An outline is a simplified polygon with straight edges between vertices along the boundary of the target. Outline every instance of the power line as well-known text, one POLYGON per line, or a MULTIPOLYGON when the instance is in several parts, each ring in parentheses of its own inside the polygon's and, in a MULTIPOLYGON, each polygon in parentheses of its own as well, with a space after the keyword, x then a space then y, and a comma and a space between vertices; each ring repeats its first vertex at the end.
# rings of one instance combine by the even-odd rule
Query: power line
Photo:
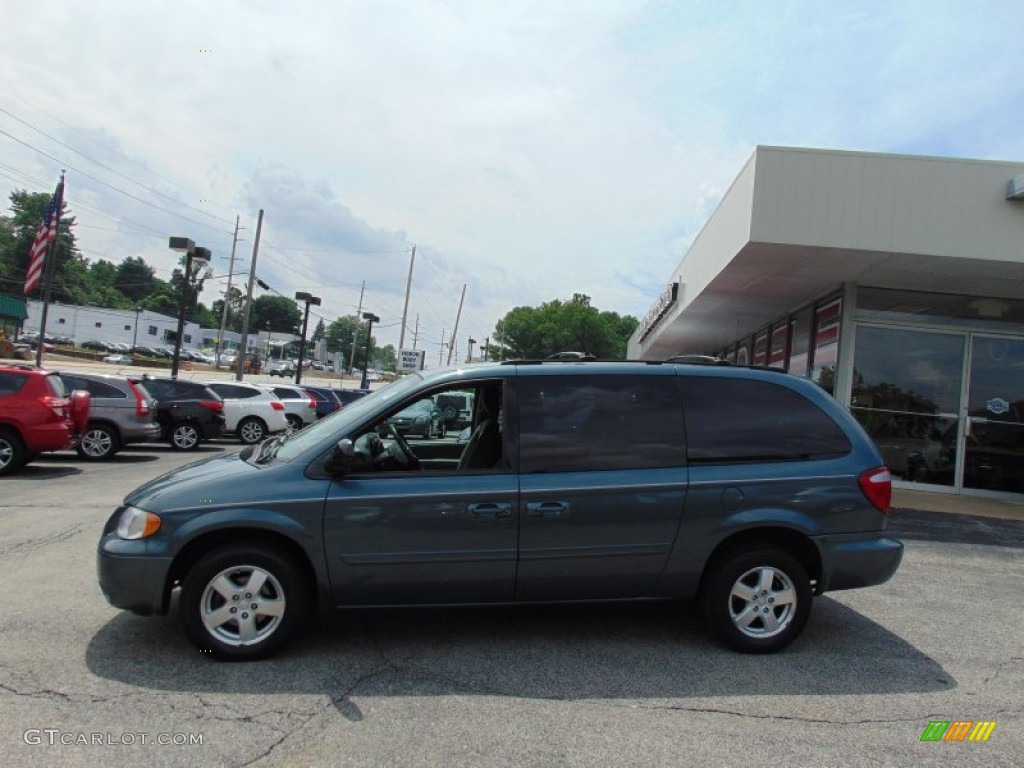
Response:
POLYGON ((100 162, 62 141, 50 135, 0 106, 1 112, 34 131, 100 167, 128 181, 141 187, 149 192, 176 204, 219 221, 230 223, 213 214, 190 205, 167 195, 100 162))
POLYGON ((58 164, 98 183, 147 206, 201 227, 215 229, 212 225, 205 222, 200 222, 146 200, 117 187, 75 167, 52 155, 20 139, 1 129, 0 134, 52 160, 58 164))

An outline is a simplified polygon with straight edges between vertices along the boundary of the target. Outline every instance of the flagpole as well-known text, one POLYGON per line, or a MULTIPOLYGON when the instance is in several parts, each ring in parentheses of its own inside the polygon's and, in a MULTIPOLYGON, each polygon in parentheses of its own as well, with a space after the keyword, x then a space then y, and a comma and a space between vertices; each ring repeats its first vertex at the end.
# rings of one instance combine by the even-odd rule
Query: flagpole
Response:
POLYGON ((53 276, 55 269, 61 211, 63 204, 64 176, 66 171, 62 169, 60 181, 58 185, 57 200, 54 214, 56 221, 54 228, 55 235, 53 241, 49 244, 44 273, 43 300, 39 332, 37 340, 36 359, 36 367, 42 367, 43 352, 45 345, 45 333, 51 294, 53 276))

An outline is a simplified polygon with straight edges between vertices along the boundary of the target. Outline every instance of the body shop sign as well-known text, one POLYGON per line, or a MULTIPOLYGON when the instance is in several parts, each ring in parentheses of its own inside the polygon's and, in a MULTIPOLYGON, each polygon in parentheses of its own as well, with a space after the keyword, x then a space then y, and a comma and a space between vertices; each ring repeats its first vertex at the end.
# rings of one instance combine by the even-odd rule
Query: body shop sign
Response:
POLYGON ((673 282, 666 286, 640 324, 638 340, 643 342, 660 320, 676 302, 678 298, 679 282, 673 282))

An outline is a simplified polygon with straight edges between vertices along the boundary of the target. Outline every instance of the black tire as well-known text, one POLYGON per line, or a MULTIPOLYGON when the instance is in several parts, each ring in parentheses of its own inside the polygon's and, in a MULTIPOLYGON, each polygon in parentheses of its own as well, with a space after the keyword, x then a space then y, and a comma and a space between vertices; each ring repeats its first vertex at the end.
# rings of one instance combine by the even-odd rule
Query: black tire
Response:
POLYGON ((185 421, 181 421, 174 424, 170 431, 170 441, 171 445, 175 450, 188 451, 197 449, 202 441, 203 436, 201 428, 191 422, 185 421))
POLYGON ((110 425, 98 423, 89 423, 76 450, 81 457, 91 461, 100 461, 110 459, 120 450, 121 444, 119 433, 110 425))
POLYGON ((243 444, 250 445, 256 444, 261 442, 268 436, 268 431, 265 423, 257 417, 250 416, 242 419, 238 424, 236 429, 236 433, 239 439, 243 444))
POLYGON ((449 423, 454 422, 458 416, 458 410, 452 405, 448 405, 444 407, 443 413, 444 419, 449 423))
POLYGON ((303 428, 304 424, 303 420, 299 416, 295 414, 287 414, 286 417, 287 421, 294 431, 297 431, 303 428))
POLYGON ((265 545, 240 543, 225 545, 206 554, 190 570, 183 581, 180 599, 180 616, 185 632, 198 649, 224 660, 255 660, 265 658, 277 651, 304 622, 310 605, 310 588, 299 565, 288 555, 265 545), (260 589, 250 592, 245 590, 253 578, 260 578, 260 589))
POLYGON ((26 453, 20 436, 12 430, 4 428, 0 430, 0 475, 11 473, 23 466, 26 461, 26 453))
POLYGON ((810 581, 804 567, 788 553, 775 547, 766 546, 729 553, 712 565, 707 575, 700 599, 704 619, 709 631, 735 650, 750 653, 768 653, 778 651, 793 642, 802 632, 810 616, 812 600, 810 581))

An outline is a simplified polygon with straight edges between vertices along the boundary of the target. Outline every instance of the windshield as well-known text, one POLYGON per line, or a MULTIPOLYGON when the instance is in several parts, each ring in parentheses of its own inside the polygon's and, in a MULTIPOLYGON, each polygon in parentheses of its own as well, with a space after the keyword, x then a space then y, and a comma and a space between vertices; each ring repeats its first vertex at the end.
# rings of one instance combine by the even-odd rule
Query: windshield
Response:
POLYGON ((342 437, 371 413, 386 405, 402 398, 406 393, 419 387, 424 380, 420 373, 413 373, 346 406, 342 409, 291 435, 277 450, 276 459, 290 461, 313 449, 324 450, 342 437))

